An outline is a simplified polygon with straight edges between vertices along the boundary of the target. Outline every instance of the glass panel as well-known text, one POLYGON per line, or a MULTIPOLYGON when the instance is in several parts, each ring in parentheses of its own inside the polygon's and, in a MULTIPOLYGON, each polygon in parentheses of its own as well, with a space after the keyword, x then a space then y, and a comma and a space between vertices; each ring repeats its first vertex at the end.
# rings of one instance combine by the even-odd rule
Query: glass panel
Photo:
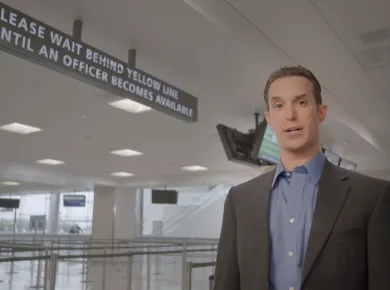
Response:
POLYGON ((58 230, 59 233, 68 233, 75 234, 79 233, 90 234, 92 231, 93 207, 94 194, 91 190, 86 192, 80 192, 62 193, 60 200, 60 207, 58 230), (72 207, 64 206, 64 195, 75 195, 85 195, 86 199, 85 206, 77 207, 72 207))
POLYGON ((226 195, 230 187, 229 186, 219 185, 221 186, 207 187, 178 188, 178 200, 177 204, 152 204, 152 189, 145 189, 143 192, 143 209, 142 232, 143 235, 190 238, 218 238, 222 224, 223 206, 226 195))
MULTIPOLYGON (((46 216, 46 224, 48 218, 50 207, 50 194, 32 194, 28 195, 12 195, 8 197, 13 198, 20 198, 20 207, 16 211, 16 233, 29 233, 34 231, 30 227, 30 220, 31 216, 46 216)), ((14 210, 0 209, 0 232, 13 232, 14 217, 14 210)), ((2 196, 3 198, 7 198, 6 196, 2 196)))

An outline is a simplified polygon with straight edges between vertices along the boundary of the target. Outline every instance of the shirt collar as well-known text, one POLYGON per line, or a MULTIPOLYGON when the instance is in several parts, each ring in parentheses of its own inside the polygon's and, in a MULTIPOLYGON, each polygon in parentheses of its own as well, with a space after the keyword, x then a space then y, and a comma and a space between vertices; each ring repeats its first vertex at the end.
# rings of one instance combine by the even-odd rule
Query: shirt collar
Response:
MULTIPOLYGON (((325 158, 322 152, 321 150, 321 152, 301 166, 304 166, 313 182, 316 184, 319 182, 322 172, 324 166, 324 162, 325 158)), ((272 188, 273 188, 278 178, 285 170, 281 162, 279 162, 276 167, 274 178, 272 184, 272 188)))

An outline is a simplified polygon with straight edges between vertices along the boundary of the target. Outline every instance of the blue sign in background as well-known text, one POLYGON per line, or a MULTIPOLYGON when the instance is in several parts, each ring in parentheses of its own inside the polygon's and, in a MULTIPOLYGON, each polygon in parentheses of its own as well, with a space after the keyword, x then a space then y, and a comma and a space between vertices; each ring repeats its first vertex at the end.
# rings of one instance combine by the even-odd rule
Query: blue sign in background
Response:
POLYGON ((66 207, 85 207, 86 201, 86 196, 84 195, 64 195, 63 198, 63 206, 66 207))

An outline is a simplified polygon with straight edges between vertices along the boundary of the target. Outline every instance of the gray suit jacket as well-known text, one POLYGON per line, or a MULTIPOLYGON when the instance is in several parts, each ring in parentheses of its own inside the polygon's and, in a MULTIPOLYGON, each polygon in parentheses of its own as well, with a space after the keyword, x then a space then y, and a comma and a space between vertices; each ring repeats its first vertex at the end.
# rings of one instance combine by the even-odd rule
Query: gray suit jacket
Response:
MULTIPOLYGON (((390 290, 390 188, 388 182, 372 178, 337 167, 326 161, 319 185, 319 190, 302 275, 302 290, 390 290)), ((231 189, 226 199, 218 251, 214 285, 214 290, 269 290, 269 263, 270 257, 269 240, 269 200, 274 171, 266 174, 231 189)))

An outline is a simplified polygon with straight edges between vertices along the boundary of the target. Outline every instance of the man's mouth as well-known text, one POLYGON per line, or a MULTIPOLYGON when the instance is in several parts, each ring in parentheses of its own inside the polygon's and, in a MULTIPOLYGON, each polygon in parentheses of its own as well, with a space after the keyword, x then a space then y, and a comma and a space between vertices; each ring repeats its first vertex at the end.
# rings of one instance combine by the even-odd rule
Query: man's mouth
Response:
POLYGON ((300 131, 303 129, 300 127, 292 127, 287 129, 284 131, 289 133, 290 132, 295 132, 300 131))

